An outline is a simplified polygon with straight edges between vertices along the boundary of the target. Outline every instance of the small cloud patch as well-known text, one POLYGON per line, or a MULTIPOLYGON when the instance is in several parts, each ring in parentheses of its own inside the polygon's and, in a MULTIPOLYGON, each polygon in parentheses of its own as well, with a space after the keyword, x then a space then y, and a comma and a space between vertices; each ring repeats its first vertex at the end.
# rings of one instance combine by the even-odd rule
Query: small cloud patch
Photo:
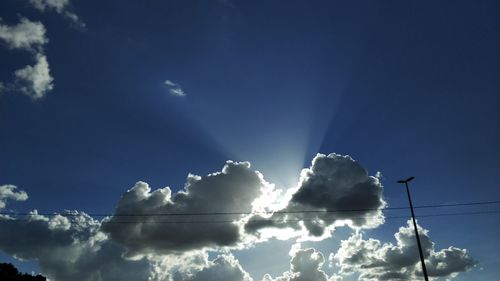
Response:
POLYGON ((29 0, 29 3, 36 9, 42 12, 50 11, 54 11, 70 20, 74 25, 76 27, 81 29, 85 29, 86 27, 85 23, 73 12, 71 11, 70 6, 70 0, 29 0))
POLYGON ((6 185, 0 185, 0 210, 6 207, 6 200, 9 199, 16 201, 24 201, 28 199, 28 196, 26 192, 21 190, 17 190, 17 186, 8 184, 6 185))
POLYGON ((164 83, 164 84, 168 89, 169 93, 173 96, 179 97, 183 97, 187 95, 186 94, 179 84, 174 82, 170 80, 166 80, 164 83))

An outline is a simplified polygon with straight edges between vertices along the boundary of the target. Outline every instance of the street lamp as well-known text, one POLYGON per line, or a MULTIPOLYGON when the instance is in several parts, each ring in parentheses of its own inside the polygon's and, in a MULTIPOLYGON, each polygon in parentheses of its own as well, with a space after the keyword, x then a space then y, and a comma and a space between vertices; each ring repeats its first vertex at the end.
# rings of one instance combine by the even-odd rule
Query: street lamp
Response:
POLYGON ((415 233, 419 251, 420 258, 422 269, 424 275, 425 281, 429 281, 427 271, 425 264, 423 253, 419 236, 415 217, 413 206, 409 189, 408 184, 408 183, 416 177, 412 177, 414 176, 410 177, 405 180, 400 180, 396 182, 399 183, 403 183, 405 184, 409 202, 415 233))

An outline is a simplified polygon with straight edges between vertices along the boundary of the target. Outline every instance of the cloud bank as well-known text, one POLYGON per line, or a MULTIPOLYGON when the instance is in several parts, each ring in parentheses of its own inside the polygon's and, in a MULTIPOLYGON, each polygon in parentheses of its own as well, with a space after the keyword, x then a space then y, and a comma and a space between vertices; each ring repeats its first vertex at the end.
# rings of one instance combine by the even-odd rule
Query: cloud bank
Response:
MULTIPOLYGON (((254 280, 231 253, 234 248, 243 249, 279 236, 278 232, 287 229, 292 239, 317 240, 326 238, 339 226, 351 227, 357 232, 342 242, 338 252, 330 255, 330 262, 338 268, 339 272, 330 276, 323 270, 325 259, 322 253, 313 248, 303 249, 297 243, 290 252, 290 268, 277 277, 265 273, 261 281, 341 281, 343 277, 356 273, 361 281, 384 280, 414 280, 421 275, 415 239, 411 225, 401 227, 395 235, 396 243, 385 243, 372 239, 364 240, 360 229, 375 227, 384 221, 381 211, 385 203, 378 177, 370 176, 362 166, 350 157, 336 154, 325 155, 317 154, 309 168, 304 169, 297 187, 289 192, 278 212, 264 216, 261 211, 274 208, 269 195, 276 192, 273 185, 265 181, 264 176, 251 168, 250 163, 227 161, 221 171, 204 176, 188 175, 184 188, 174 194, 169 187, 152 190, 146 182, 138 182, 121 197, 112 216, 99 221, 79 211, 67 211, 63 214, 41 215, 35 210, 24 217, 3 214, 0 218, 0 250, 19 259, 38 261, 42 273, 54 281, 77 280, 89 281, 116 280, 180 281, 250 281, 254 280), (297 211, 322 210, 322 212, 302 213, 297 211), (362 211, 336 212, 348 208, 362 211), (271 235, 264 239, 261 234, 266 231, 271 235), (211 260, 208 254, 216 254, 211 260)), ((429 276, 450 279, 474 267, 476 263, 465 249, 451 247, 437 251, 426 229, 420 228, 429 276)), ((28 195, 13 185, 1 185, 0 190, 0 209, 5 207, 6 200, 26 201, 28 195)))

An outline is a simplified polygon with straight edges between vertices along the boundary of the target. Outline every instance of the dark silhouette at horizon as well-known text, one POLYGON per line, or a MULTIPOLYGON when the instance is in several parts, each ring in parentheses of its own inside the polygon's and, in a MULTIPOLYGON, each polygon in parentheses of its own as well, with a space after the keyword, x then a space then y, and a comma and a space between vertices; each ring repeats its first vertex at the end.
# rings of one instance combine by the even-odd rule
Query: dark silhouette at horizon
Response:
POLYGON ((0 280, 5 281, 44 281, 48 280, 44 276, 40 275, 33 276, 29 274, 24 273, 20 273, 17 268, 13 265, 9 263, 0 263, 0 280))

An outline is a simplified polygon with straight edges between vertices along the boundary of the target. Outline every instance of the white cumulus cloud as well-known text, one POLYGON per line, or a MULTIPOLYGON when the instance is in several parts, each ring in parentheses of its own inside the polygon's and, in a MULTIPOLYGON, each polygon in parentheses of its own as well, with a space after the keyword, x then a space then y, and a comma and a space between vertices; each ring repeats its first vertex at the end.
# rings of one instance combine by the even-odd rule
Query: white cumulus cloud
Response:
POLYGON ((291 257, 290 266, 290 270, 286 271, 280 277, 273 278, 268 273, 263 277, 262 281, 342 281, 342 277, 334 274, 334 275, 330 277, 322 270, 325 260, 322 253, 313 248, 303 249, 294 249, 293 246, 290 252, 291 257))
POLYGON ((8 83, 8 87, 2 83, 0 91, 7 89, 15 91, 19 91, 27 95, 36 100, 44 97, 46 93, 54 89, 53 78, 50 73, 49 65, 43 49, 44 45, 48 42, 46 35, 46 30, 43 24, 39 22, 34 22, 22 17, 19 23, 11 26, 0 23, 0 41, 4 42, 9 49, 19 49, 26 50, 33 54, 35 61, 35 65, 28 65, 13 72, 16 79, 15 83, 8 83))
POLYGON ((218 281, 222 280, 227 281, 251 281, 253 280, 250 276, 241 266, 238 261, 234 256, 225 254, 223 255, 219 255, 215 260, 207 262, 206 266, 199 270, 188 274, 182 274, 178 271, 174 276, 173 281, 218 281))
MULTIPOLYGON (((382 186, 377 177, 370 176, 362 166, 350 157, 336 154, 325 155, 319 154, 314 159, 310 167, 303 170, 298 187, 291 191, 281 210, 287 211, 263 216, 256 214, 273 206, 263 206, 266 201, 261 199, 276 191, 274 186, 264 180, 264 176, 251 168, 250 163, 227 161, 221 171, 204 176, 188 175, 184 188, 174 194, 169 187, 152 190, 147 183, 138 182, 120 198, 113 215, 100 221, 78 211, 67 211, 63 214, 41 215, 35 210, 25 217, 0 215, 0 251, 19 259, 37 261, 42 274, 54 281, 76 280, 85 281, 145 280, 152 281, 250 281, 254 280, 230 251, 236 249, 244 251, 257 243, 273 243, 258 236, 265 229, 277 238, 276 231, 291 231, 289 238, 298 238, 297 234, 324 240, 337 226, 348 225, 357 232, 341 243, 339 250, 330 256, 330 261, 339 271, 329 276, 323 269, 326 260, 321 252, 313 248, 302 249, 297 242, 290 251, 290 268, 277 277, 265 273, 261 281, 339 281, 354 273, 361 281, 406 280, 421 279, 419 257, 414 234, 410 221, 395 234, 395 243, 384 243, 375 239, 364 239, 360 231, 364 228, 377 226, 384 220, 380 210, 386 204, 382 195, 382 186), (324 212, 302 213, 309 210, 323 210, 324 212), (350 208, 358 211, 336 212, 350 208)), ((439 277, 450 279, 474 267, 476 263, 465 249, 454 247, 437 250, 425 229, 419 228, 429 275, 434 278, 439 277)), ((29 196, 12 185, 1 185, 0 190, 0 209, 5 207, 6 200, 26 200, 29 196)))
POLYGON ((41 22, 30 21, 30 20, 25 18, 21 18, 19 23, 11 26, 2 24, 0 18, 0 40, 4 42, 10 49, 22 49, 34 51, 35 50, 40 50, 42 46, 48 42, 46 35, 46 30, 44 26, 41 22))
POLYGON ((5 208, 6 204, 6 200, 11 199, 11 200, 20 201, 24 201, 28 199, 28 196, 26 192, 21 190, 17 191, 17 186, 8 184, 6 185, 0 185, 0 209, 1 209, 5 208))
MULTIPOLYGON (((396 244, 390 243, 382 244, 379 240, 373 239, 364 240, 360 233, 355 234, 346 240, 342 240, 340 248, 336 254, 331 256, 331 258, 341 270, 342 274, 360 273, 359 280, 365 281, 384 280, 416 280, 420 278, 422 274, 418 249, 413 228, 410 219, 405 227, 401 227, 395 235, 396 244)), ((475 266, 475 262, 469 255, 466 250, 453 247, 436 251, 435 244, 431 241, 427 230, 418 226, 424 256, 428 273, 430 277, 442 277, 451 278, 456 276, 461 272, 469 270, 475 266)))
POLYGON ((14 74, 20 84, 20 90, 25 94, 35 99, 39 99, 45 96, 46 93, 54 88, 53 80, 54 80, 50 73, 49 64, 48 64, 46 56, 42 54, 36 54, 36 64, 33 66, 28 65, 21 69, 17 70, 14 74))
POLYGON ((230 216, 224 215, 213 216, 195 215, 174 215, 181 214, 243 212, 252 212, 252 202, 261 195, 267 184, 260 173, 251 169, 249 162, 236 162, 228 161, 221 172, 202 177, 189 174, 184 189, 172 195, 171 189, 167 187, 151 191, 150 187, 145 182, 139 182, 121 197, 113 217, 103 223, 103 229, 116 241, 128 247, 132 254, 182 252, 188 250, 212 247, 234 246, 242 241, 243 237, 241 226, 237 222, 243 215, 230 216), (136 214, 140 216, 130 217, 126 214, 136 214), (170 216, 162 216, 162 214, 174 214, 170 216), (216 224, 212 221, 223 221, 216 224))

